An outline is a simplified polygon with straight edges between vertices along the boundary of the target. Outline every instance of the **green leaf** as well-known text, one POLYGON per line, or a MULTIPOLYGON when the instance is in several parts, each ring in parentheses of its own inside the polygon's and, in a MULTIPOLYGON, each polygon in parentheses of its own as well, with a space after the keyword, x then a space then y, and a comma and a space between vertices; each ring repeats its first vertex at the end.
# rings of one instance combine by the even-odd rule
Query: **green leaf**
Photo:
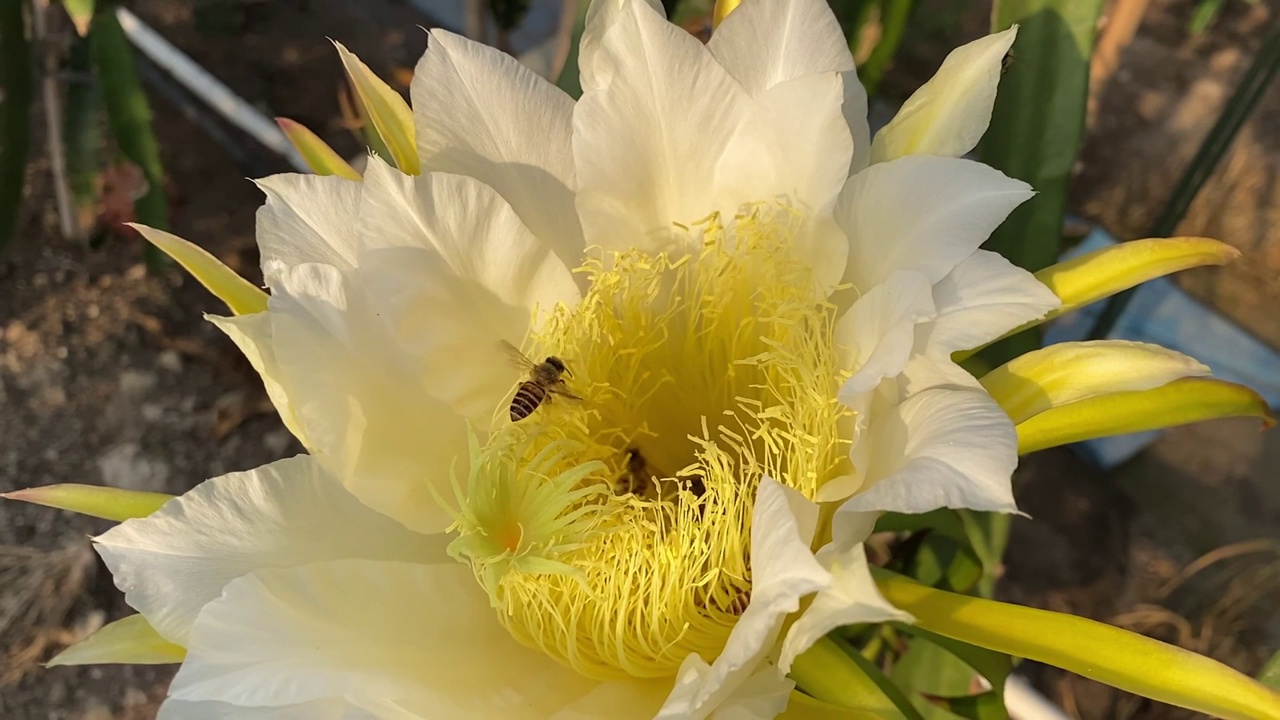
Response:
POLYGON ((909 625, 894 623, 893 628, 913 636, 907 651, 894 665, 890 675, 904 690, 923 696, 918 706, 927 717, 973 717, 973 713, 981 713, 983 718, 1000 718, 1004 712, 1002 693, 1005 680, 1012 669, 1012 660, 1006 655, 963 643, 909 625), (997 707, 992 707, 991 700, 972 695, 973 682, 979 674, 991 683, 997 707))
POLYGON ((1009 716, 1002 697, 994 691, 988 691, 979 694, 950 697, 932 696, 928 698, 930 702, 956 716, 973 720, 1008 720, 1009 716))
MULTIPOLYGON (((976 582, 967 576, 972 571, 974 559, 980 564, 980 577, 976 580, 982 594, 989 596, 999 572, 1008 530, 1008 516, 944 508, 921 514, 883 513, 877 521, 874 532, 915 532, 927 530, 953 540, 967 551, 961 554, 953 553, 954 566, 939 575, 951 574, 951 589, 968 589, 976 582)), ((926 542, 922 539, 913 549, 922 548, 926 542)), ((929 552, 936 553, 943 549, 936 547, 929 552)), ((932 586, 936 581, 925 581, 932 586)), ((921 577, 912 571, 912 576, 921 577)))
POLYGON ((979 581, 983 572, 982 565, 965 540, 957 541, 940 534, 931 534, 920 543, 909 565, 909 574, 925 584, 961 592, 967 591, 979 581))
POLYGON ((956 510, 957 514, 963 525, 970 545, 983 567, 983 575, 978 584, 978 593, 985 597, 992 597, 1003 567, 1002 560, 1008 541, 1011 516, 1007 514, 966 510, 956 510))
POLYGON ((907 720, 925 720, 899 686, 870 661, 854 650, 846 647, 844 652, 858 667, 866 677, 870 679, 880 691, 907 720))
POLYGON ((1280 690, 1280 652, 1276 652, 1264 666, 1258 677, 1259 682, 1273 689, 1280 690))
MULTIPOLYGON (((916 638, 917 642, 922 641, 928 646, 939 648, 985 678, 997 692, 1003 692, 1005 683, 1014 666, 1013 660, 1009 655, 946 637, 917 626, 894 622, 893 627, 916 638)), ((967 682, 973 673, 964 674, 966 685, 960 692, 967 692, 967 682)), ((935 692, 941 693, 946 691, 939 690, 935 692)))
MULTIPOLYGON (((908 648, 894 664, 889 676, 906 691, 928 695, 953 696, 969 694, 971 681, 977 675, 976 671, 954 655, 926 639, 918 637, 911 641, 908 648)), ((894 623, 895 628, 905 632, 910 632, 909 628, 894 623)))
POLYGON ((888 512, 882 514, 875 524, 874 532, 911 532, 929 529, 957 540, 967 540, 967 534, 958 514, 954 510, 943 508, 921 514, 907 514, 888 512))
POLYGON ((1200 0, 1196 7, 1188 26, 1188 33, 1193 36, 1202 34, 1213 22, 1219 14, 1224 4, 1224 0, 1200 0))
POLYGON ((25 177, 26 162, 30 143, 30 117, 34 94, 30 49, 24 30, 23 8, 28 4, 19 0, 0 1, 0 249, 4 249, 15 230, 25 177))
MULTIPOLYGON (((982 160, 1007 175, 1030 183, 1038 194, 1015 210, 985 245, 1019 266, 1032 271, 1048 266, 1058 257, 1069 181, 1083 133, 1088 89, 1088 69, 1102 0, 995 0, 992 17, 992 31, 1000 31, 1019 24, 1018 36, 1011 51, 1012 60, 1000 83, 991 121, 981 146, 982 160)), ((1038 333, 1025 333, 991 347, 987 357, 995 366, 1040 344, 1038 333)))
POLYGON ((563 67, 559 75, 556 79, 556 85, 576 100, 581 97, 582 91, 579 67, 579 47, 584 31, 587 12, 590 5, 590 0, 577 0, 576 7, 576 15, 569 41, 569 50, 563 67))
MULTIPOLYGON (((97 8, 90 31, 91 52, 101 85, 110 129, 122 154, 140 168, 148 184, 147 192, 134 203, 136 221, 162 230, 169 227, 167 201, 164 191, 164 172, 158 145, 152 127, 152 113, 136 69, 132 48, 111 6, 105 5, 97 8)), ((163 263, 163 255, 147 245, 146 255, 149 267, 156 268, 163 263)))
POLYGON ((1067 188, 1083 132, 1088 89, 1089 58, 1093 47, 1096 23, 1102 4, 1100 0, 995 0, 991 28, 994 33, 1019 24, 1018 36, 1011 52, 1012 60, 1000 83, 991 123, 981 148, 983 160, 1010 176, 1031 183, 1038 195, 1016 210, 986 245, 1022 267, 1035 271, 1050 264, 1058 257, 1067 188))
POLYGON ((915 616, 917 627, 995 651, 1046 663, 1151 699, 1232 720, 1257 720, 1280 717, 1280 694, 1218 662, 1186 650, 1092 620, 933 589, 881 569, 872 569, 884 598, 915 616))

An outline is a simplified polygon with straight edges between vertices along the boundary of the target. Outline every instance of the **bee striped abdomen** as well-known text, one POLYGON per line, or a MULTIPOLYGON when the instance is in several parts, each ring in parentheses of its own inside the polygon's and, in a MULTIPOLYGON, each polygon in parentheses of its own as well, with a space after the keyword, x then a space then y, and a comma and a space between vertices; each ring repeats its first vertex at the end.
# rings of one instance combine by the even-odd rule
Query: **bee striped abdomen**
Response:
POLYGON ((509 409, 510 418, 512 422, 517 422, 526 418, 534 412, 542 403, 546 397, 547 391, 543 386, 531 381, 526 381, 519 386, 511 402, 509 409))

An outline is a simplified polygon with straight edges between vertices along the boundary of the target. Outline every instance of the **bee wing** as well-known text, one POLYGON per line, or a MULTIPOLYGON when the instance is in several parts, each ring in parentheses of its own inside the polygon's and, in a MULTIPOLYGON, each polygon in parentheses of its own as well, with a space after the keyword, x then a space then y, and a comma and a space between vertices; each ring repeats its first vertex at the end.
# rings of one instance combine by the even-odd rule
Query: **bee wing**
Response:
POLYGON ((499 347, 508 357, 511 363, 518 369, 525 371, 529 371, 535 367, 535 363, 526 356, 517 348, 513 345, 505 340, 499 340, 499 347))
POLYGON ((570 392, 563 381, 547 388, 549 391, 546 398, 549 401, 553 395, 565 398, 566 399, 576 401, 583 401, 583 398, 570 392))

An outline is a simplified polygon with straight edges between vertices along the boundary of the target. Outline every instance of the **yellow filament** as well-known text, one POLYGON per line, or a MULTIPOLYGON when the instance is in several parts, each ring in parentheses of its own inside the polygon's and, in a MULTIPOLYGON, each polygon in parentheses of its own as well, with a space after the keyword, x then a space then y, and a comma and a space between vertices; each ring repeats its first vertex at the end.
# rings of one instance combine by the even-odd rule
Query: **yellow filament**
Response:
POLYGON ((849 411, 834 400, 842 378, 832 340, 833 310, 817 291, 809 267, 790 252, 804 218, 785 204, 761 204, 744 209, 726 225, 715 215, 687 229, 687 254, 626 252, 590 261, 582 268, 591 286, 580 306, 560 309, 528 342, 530 355, 559 355, 574 372, 570 388, 585 400, 554 399, 518 424, 504 424, 484 448, 474 448, 469 485, 459 490, 462 503, 455 554, 470 561, 511 633, 523 642, 594 678, 672 676, 690 651, 711 659, 719 653, 750 594, 750 520, 758 482, 766 475, 813 497, 820 485, 847 470, 849 411), (644 475, 639 483, 619 483, 628 473, 644 475))

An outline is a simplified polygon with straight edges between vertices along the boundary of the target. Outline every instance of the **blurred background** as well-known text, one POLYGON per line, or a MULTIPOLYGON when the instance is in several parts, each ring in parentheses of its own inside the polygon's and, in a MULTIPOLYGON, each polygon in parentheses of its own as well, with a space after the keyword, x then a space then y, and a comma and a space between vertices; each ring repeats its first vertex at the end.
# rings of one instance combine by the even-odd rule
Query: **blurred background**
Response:
MULTIPOLYGON (((191 279, 152 253, 123 222, 139 220, 192 239, 254 282, 260 281, 252 224, 262 196, 246 178, 305 169, 273 119, 283 117, 307 127, 359 167, 367 143, 359 100, 349 90, 330 38, 346 45, 394 87, 406 92, 429 27, 441 26, 499 45, 573 92, 571 46, 582 7, 570 0, 140 0, 117 5, 103 0, 0 0, 0 491, 70 481, 180 494, 207 477, 250 468, 302 450, 280 423, 250 365, 201 314, 225 309, 191 279)), ((1280 97, 1277 7, 1260 0, 833 0, 881 122, 934 71, 953 47, 1016 21, 1024 30, 1007 63, 992 129, 979 151, 984 159, 1042 191, 992 239, 992 247, 1035 270, 1076 246, 1171 234, 1217 237, 1243 251, 1242 259, 1226 267, 1191 271, 1104 312, 1058 324, 1048 341, 1092 335, 1156 340, 1190 353, 1280 403, 1280 97)), ((992 522, 992 549, 1005 560, 972 589, 1018 603, 1093 617, 1205 653, 1253 675, 1280 644, 1280 432, 1260 434, 1255 420, 1224 420, 1119 441, 1047 451, 1025 458, 1015 483, 1020 506, 1032 517, 992 522)), ((108 523, 30 505, 0 502, 0 718, 153 718, 173 668, 128 666, 40 668, 60 648, 130 612, 85 540, 108 523)), ((1024 666, 1020 671, 1071 717, 1178 719, 1192 715, 1047 668, 1024 666)), ((709 4, 690 0, 667 5, 675 21, 706 38, 709 4)))

